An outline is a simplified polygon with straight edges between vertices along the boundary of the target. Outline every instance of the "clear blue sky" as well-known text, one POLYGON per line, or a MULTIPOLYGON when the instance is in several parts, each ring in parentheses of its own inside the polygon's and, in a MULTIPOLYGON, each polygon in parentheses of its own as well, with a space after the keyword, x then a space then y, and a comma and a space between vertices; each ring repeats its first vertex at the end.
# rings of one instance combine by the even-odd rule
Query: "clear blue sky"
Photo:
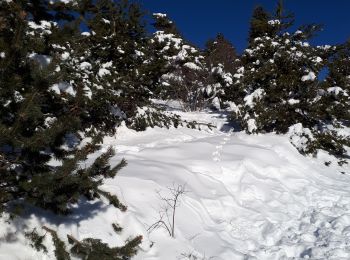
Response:
MULTIPOLYGON (((152 13, 155 12, 167 13, 171 19, 175 22, 185 38, 199 47, 203 47, 208 39, 214 37, 218 32, 222 32, 226 38, 230 40, 239 52, 245 48, 248 36, 249 22, 254 6, 260 4, 270 11, 274 11, 277 1, 273 0, 139 0, 142 6, 152 13)), ((316 44, 334 44, 343 42, 350 38, 350 0, 284 0, 285 7, 296 15, 296 25, 315 23, 324 25, 324 31, 320 33, 312 42, 316 44)))

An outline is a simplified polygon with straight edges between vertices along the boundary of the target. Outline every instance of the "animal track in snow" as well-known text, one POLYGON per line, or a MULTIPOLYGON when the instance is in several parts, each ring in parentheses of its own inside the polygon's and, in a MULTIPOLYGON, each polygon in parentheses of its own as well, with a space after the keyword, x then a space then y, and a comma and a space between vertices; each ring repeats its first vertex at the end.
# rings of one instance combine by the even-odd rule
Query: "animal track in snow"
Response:
POLYGON ((220 151, 222 150, 224 145, 231 139, 231 134, 232 136, 233 129, 230 129, 228 133, 225 136, 221 142, 215 148, 217 149, 212 153, 213 159, 213 161, 217 162, 221 161, 221 155, 220 151))

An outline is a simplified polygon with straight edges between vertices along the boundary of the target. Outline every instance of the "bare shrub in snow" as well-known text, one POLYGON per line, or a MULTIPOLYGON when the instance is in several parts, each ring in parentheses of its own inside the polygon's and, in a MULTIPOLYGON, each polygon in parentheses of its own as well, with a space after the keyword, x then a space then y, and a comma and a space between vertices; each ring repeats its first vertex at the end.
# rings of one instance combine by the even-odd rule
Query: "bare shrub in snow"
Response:
POLYGON ((175 238, 175 223, 176 209, 179 205, 179 200, 181 196, 187 193, 186 186, 181 184, 175 185, 174 183, 172 187, 167 187, 170 193, 170 197, 164 197, 159 191, 157 192, 159 197, 163 203, 159 212, 158 211, 159 216, 158 220, 150 226, 147 230, 151 232, 156 229, 160 228, 164 228, 168 233, 171 237, 175 238))

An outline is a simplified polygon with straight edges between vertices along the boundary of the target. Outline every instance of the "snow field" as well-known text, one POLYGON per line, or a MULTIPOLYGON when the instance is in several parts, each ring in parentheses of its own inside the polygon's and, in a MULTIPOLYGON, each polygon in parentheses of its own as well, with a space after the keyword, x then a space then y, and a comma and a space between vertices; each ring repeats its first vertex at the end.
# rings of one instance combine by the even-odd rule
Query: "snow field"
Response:
MULTIPOLYGON (((59 236, 64 239, 66 234, 70 234, 80 239, 93 236, 99 238, 113 246, 121 245, 127 238, 141 234, 145 238, 135 260, 211 259, 231 260, 276 259, 350 259, 350 206, 349 175, 340 173, 335 166, 326 167, 317 159, 301 156, 290 143, 287 136, 267 135, 250 135, 229 130, 222 115, 205 113, 185 113, 185 117, 202 122, 212 123, 219 128, 210 130, 205 128, 201 131, 187 128, 165 129, 156 128, 137 133, 123 126, 119 128, 116 137, 109 137, 105 139, 103 151, 111 145, 117 150, 117 155, 113 158, 112 165, 124 158, 129 162, 115 179, 106 181, 103 189, 117 194, 122 202, 128 206, 128 210, 125 214, 111 206, 98 202, 82 202, 72 216, 58 218, 46 213, 38 214, 39 218, 29 213, 27 219, 22 222, 29 227, 47 225, 58 231, 59 236), (187 192, 180 198, 180 203, 176 211, 175 228, 175 238, 171 238, 164 228, 159 228, 150 233, 146 230, 159 219, 159 213, 162 208, 162 201, 158 194, 169 196, 169 186, 186 185, 187 192), (125 229, 119 236, 112 231, 110 224, 117 222, 125 229), (83 215, 87 207, 93 211, 90 215, 83 215)), ((0 244, 0 257, 5 254, 7 259, 11 259, 9 250, 21 248, 23 253, 13 253, 13 259, 53 259, 51 255, 35 253, 22 238, 14 242, 0 244)))

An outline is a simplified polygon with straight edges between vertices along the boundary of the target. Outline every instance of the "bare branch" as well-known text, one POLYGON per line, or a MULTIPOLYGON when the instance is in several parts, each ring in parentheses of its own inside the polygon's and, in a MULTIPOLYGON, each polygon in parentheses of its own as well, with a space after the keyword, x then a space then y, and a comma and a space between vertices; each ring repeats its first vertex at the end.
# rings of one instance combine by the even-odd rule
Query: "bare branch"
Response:
POLYGON ((159 216, 157 221, 150 226, 147 230, 150 234, 154 230, 161 227, 167 230, 167 231, 171 237, 175 237, 175 221, 176 209, 179 205, 179 200, 181 196, 187 192, 185 185, 176 185, 173 183, 172 187, 168 187, 171 197, 164 197, 158 189, 156 192, 163 203, 160 207, 160 211, 158 212, 159 216))

